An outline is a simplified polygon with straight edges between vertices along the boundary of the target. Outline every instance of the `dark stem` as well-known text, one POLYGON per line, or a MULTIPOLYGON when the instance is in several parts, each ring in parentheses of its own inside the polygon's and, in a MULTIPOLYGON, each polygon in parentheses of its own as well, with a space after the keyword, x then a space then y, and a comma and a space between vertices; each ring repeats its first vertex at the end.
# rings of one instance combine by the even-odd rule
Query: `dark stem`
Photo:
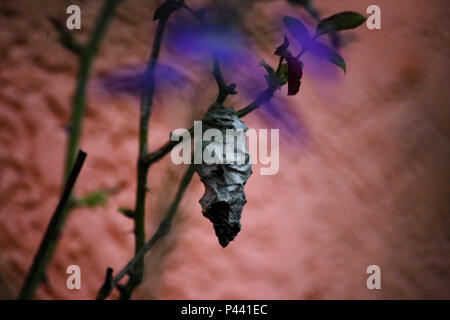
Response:
MULTIPOLYGON (((158 241, 169 233, 173 219, 176 213, 183 196, 194 175, 194 165, 190 165, 186 171, 181 181, 174 199, 167 211, 163 219, 160 223, 157 230, 147 243, 146 242, 128 263, 112 280, 108 280, 108 276, 107 276, 104 284, 100 290, 96 299, 99 300, 104 300, 109 296, 113 288, 118 287, 121 280, 125 275, 132 274, 136 268, 136 266, 140 264, 146 254, 158 241)), ((121 294, 128 289, 120 287, 121 294)), ((107 274, 109 269, 108 267, 107 274)))
MULTIPOLYGON (((104 34, 117 5, 124 0, 105 0, 99 17, 87 44, 82 46, 72 38, 66 30, 62 28, 53 19, 52 23, 60 33, 60 37, 66 47, 77 54, 80 60, 80 65, 77 78, 77 83, 72 103, 72 110, 69 139, 66 152, 66 157, 64 173, 64 183, 68 182, 74 165, 82 129, 82 122, 84 113, 86 90, 92 63, 104 34)), ((69 192, 68 199, 58 213, 57 218, 52 219, 34 261, 32 266, 29 271, 19 297, 21 299, 31 299, 43 278, 47 266, 52 257, 56 247, 56 243, 70 211, 73 200, 69 192), (53 243, 46 243, 49 241, 53 243)))
POLYGON ((28 299, 32 299, 36 290, 44 276, 46 268, 51 258, 57 243, 59 237, 61 233, 62 226, 64 222, 64 216, 67 203, 68 202, 73 188, 87 155, 84 151, 79 150, 73 167, 69 175, 58 204, 52 216, 40 245, 32 263, 20 292, 18 299, 23 300, 28 299))
MULTIPOLYGON (((153 100, 156 82, 155 79, 155 69, 159 55, 162 41, 168 17, 164 17, 159 19, 150 57, 144 76, 144 82, 146 85, 142 96, 141 103, 139 131, 139 152, 137 164, 137 183, 136 198, 134 214, 134 222, 135 226, 134 230, 135 238, 135 253, 139 252, 145 243, 145 214, 147 183, 147 177, 149 166, 145 164, 145 159, 148 154, 148 138, 149 120, 152 112, 153 100)), ((121 299, 128 300, 132 293, 142 280, 144 267, 144 261, 140 259, 133 267, 129 280, 121 293, 121 299)))
POLYGON ((104 293, 111 292, 112 288, 113 270, 112 268, 108 267, 106 271, 105 279, 103 284, 101 288, 100 287, 99 295, 104 293))
POLYGON ((234 84, 227 84, 224 79, 221 72, 219 58, 217 54, 214 54, 213 61, 213 74, 215 79, 218 86, 218 92, 219 90, 218 96, 216 100, 216 103, 222 104, 226 99, 228 95, 233 95, 237 94, 236 89, 235 91, 236 85, 234 84))
POLYGON ((87 44, 81 52, 80 57, 80 67, 78 72, 76 88, 72 104, 72 112, 70 124, 70 133, 67 147, 65 169, 64 180, 67 179, 74 161, 80 138, 82 129, 82 123, 84 115, 86 91, 87 86, 93 60, 97 53, 101 41, 106 31, 108 25, 114 13, 117 6, 122 0, 105 0, 97 23, 87 44))
POLYGON ((269 87, 258 95, 256 99, 247 106, 245 108, 241 109, 236 112, 238 116, 239 117, 243 117, 258 108, 263 104, 271 100, 273 96, 276 89, 274 88, 269 87))
POLYGON ((84 48, 84 46, 77 41, 61 21, 55 18, 50 16, 48 19, 49 21, 53 26, 59 33, 59 40, 64 47, 79 57, 83 54, 84 48))

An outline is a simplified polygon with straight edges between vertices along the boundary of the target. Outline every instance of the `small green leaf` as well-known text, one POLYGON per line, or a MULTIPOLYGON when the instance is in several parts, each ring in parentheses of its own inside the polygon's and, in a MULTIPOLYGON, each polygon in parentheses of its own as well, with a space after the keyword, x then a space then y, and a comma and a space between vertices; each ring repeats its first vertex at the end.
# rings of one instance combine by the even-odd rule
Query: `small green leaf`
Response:
POLYGON ((327 59, 328 60, 332 63, 343 69, 344 73, 346 73, 346 64, 343 58, 334 50, 326 45, 323 44, 315 41, 313 41, 310 45, 310 50, 314 52, 320 56, 327 59))
POLYGON ((320 35, 333 31, 352 29, 357 27, 366 21, 366 17, 359 13, 355 12, 344 12, 337 14, 327 18, 320 21, 317 27, 317 34, 320 35))
POLYGON ((309 33, 307 29, 303 23, 299 20, 295 18, 289 16, 285 16, 283 19, 284 24, 297 41, 303 46, 306 46, 309 41, 309 33))
POLYGON ((283 64, 282 64, 278 72, 278 75, 282 81, 282 83, 283 85, 287 83, 288 81, 288 65, 289 64, 285 63, 283 64))
POLYGON ((82 206, 91 208, 96 206, 100 206, 104 205, 107 201, 109 194, 108 192, 102 191, 94 191, 84 196, 83 197, 78 199, 76 205, 78 206, 82 206))

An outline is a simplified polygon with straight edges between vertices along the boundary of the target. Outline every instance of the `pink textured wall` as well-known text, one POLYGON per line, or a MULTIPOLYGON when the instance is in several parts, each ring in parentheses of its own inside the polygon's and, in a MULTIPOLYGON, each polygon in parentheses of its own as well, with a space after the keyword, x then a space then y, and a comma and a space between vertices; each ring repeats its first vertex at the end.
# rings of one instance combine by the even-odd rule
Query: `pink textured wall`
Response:
MULTIPOLYGON (((448 189, 449 129, 449 7, 447 1, 389 0, 360 0, 328 1, 315 1, 325 16, 344 10, 364 12, 368 5, 376 3, 382 7, 382 31, 370 31, 364 27, 350 33, 358 39, 341 50, 349 69, 345 76, 329 65, 321 67, 327 78, 316 76, 307 58, 301 93, 294 99, 293 110, 304 125, 308 137, 298 140, 283 140, 280 147, 280 172, 273 176, 261 176, 256 166, 246 186, 248 204, 244 208, 241 233, 225 250, 219 246, 209 221, 202 217, 199 202, 204 189, 196 176, 182 203, 170 235, 154 248, 146 260, 146 278, 133 298, 180 299, 248 299, 450 298, 449 215, 448 189), (369 291, 366 287, 366 267, 372 264, 380 265, 382 273, 382 290, 369 291)), ((7 1, 0 4, 0 298, 15 298, 59 196, 66 140, 63 128, 68 119, 77 66, 76 59, 56 42, 57 35, 45 18, 48 14, 64 20, 67 1, 7 1)), ((118 206, 133 207, 135 186, 135 162, 137 154, 138 101, 130 96, 109 96, 97 88, 93 81, 89 91, 82 147, 89 155, 77 184, 77 194, 123 183, 123 187, 104 207, 74 210, 71 214, 49 269, 47 282, 39 289, 36 299, 93 299, 102 282, 106 267, 121 268, 133 254, 132 222, 116 211, 118 206), (66 287, 66 266, 78 264, 82 271, 82 290, 69 291, 66 287)), ((120 8, 103 43, 94 67, 94 76, 128 65, 143 63, 147 58, 154 25, 151 21, 154 5, 149 1, 127 0, 120 8)), ((181 56, 175 58, 167 48, 162 51, 162 61, 174 61, 189 79, 197 83, 195 89, 159 92, 151 125, 150 139, 152 150, 165 142, 171 129, 189 126, 192 120, 200 117, 215 95, 215 86, 210 75, 197 68, 187 68, 181 56)), ((168 157, 151 168, 148 183, 153 192, 148 195, 148 235, 154 230, 173 195, 183 169, 173 165, 168 157)), ((264 28, 283 13, 302 16, 303 12, 279 3, 270 3, 265 8, 257 6, 253 9, 255 42, 268 42, 260 48, 262 57, 271 60, 272 42, 281 40, 281 29, 272 34, 264 28)), ((86 39, 100 5, 100 1, 81 1, 83 29, 76 33, 80 39, 86 39)), ((261 117, 251 113, 245 120, 251 128, 267 128, 261 117)), ((235 106, 244 106, 248 99, 231 99, 235 106)))

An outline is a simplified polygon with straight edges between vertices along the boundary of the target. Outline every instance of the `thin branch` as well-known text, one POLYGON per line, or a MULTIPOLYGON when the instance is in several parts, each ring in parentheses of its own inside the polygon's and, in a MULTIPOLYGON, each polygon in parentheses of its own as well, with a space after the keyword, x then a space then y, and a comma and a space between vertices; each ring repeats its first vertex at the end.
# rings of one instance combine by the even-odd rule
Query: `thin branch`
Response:
POLYGON ((106 274, 104 282, 101 288, 100 287, 99 295, 103 295, 109 293, 113 289, 112 284, 113 273, 113 269, 109 267, 106 271, 106 274))
POLYGON ((80 67, 78 72, 76 88, 72 103, 72 112, 70 124, 70 130, 69 141, 67 147, 64 179, 66 179, 73 164, 78 147, 82 129, 82 123, 84 115, 86 90, 93 60, 97 53, 101 41, 106 31, 108 25, 113 15, 118 4, 124 0, 105 0, 99 17, 92 33, 80 57, 80 67))
MULTIPOLYGON (((173 10, 171 12, 158 18, 158 23, 152 47, 151 53, 144 76, 144 82, 146 86, 143 93, 141 101, 139 132, 139 152, 137 166, 137 183, 136 198, 134 214, 135 253, 139 252, 145 243, 145 211, 147 187, 147 178, 149 166, 145 164, 145 158, 148 154, 148 139, 149 121, 152 111, 156 83, 155 78, 155 71, 167 22, 173 10)), ((127 283, 121 293, 121 299, 129 299, 132 293, 137 286, 142 281, 144 265, 144 261, 142 259, 132 267, 134 268, 127 283)))
MULTIPOLYGON (((169 140, 169 141, 157 150, 151 153, 150 153, 146 156, 145 161, 146 165, 149 166, 154 163, 160 160, 161 159, 171 151, 175 146, 181 142, 182 141, 175 141, 169 140)), ((192 126, 189 130, 190 135, 192 136, 194 129, 192 126)))
POLYGON ((228 95, 233 95, 237 94, 236 90, 236 84, 227 84, 224 79, 221 72, 219 58, 217 54, 214 54, 213 61, 213 74, 217 84, 219 93, 217 99, 216 98, 216 103, 222 104, 226 99, 228 95))
POLYGON ((66 48, 73 53, 79 57, 82 55, 85 49, 83 45, 76 40, 73 36, 67 29, 61 21, 53 17, 48 17, 49 21, 58 32, 59 34, 59 40, 65 48, 66 48))
POLYGON ((245 116, 251 112, 258 108, 263 104, 270 101, 274 95, 276 89, 274 88, 267 88, 267 89, 260 93, 257 97, 257 98, 244 108, 239 110, 236 112, 238 116, 240 118, 245 116))
POLYGON ((134 218, 134 211, 130 209, 127 208, 119 207, 118 211, 124 215, 125 216, 129 218, 134 218))
MULTIPOLYGON (((180 203, 183 196, 194 175, 194 165, 191 164, 186 171, 181 181, 174 199, 167 211, 165 216, 159 225, 156 231, 150 239, 136 254, 122 270, 110 281, 107 279, 100 290, 96 299, 99 300, 104 300, 109 296, 113 288, 121 286, 119 283, 126 274, 132 275, 136 267, 143 259, 146 253, 162 238, 170 232, 171 225, 180 203)), ((121 287, 121 295, 126 288, 121 287)), ((107 275, 108 273, 110 268, 107 268, 107 275)))
MULTIPOLYGON (((98 50, 99 45, 104 35, 111 18, 115 11, 116 7, 122 0, 105 0, 101 12, 87 45, 80 45, 64 27, 53 19, 50 19, 51 22, 60 33, 61 40, 64 46, 78 55, 80 60, 76 87, 72 103, 72 112, 70 125, 69 138, 66 151, 66 157, 63 183, 67 183, 70 179, 75 162, 81 134, 84 114, 86 90, 93 60, 98 50)), ((20 293, 19 299, 31 299, 43 278, 47 266, 52 257, 55 250, 58 237, 73 206, 74 200, 70 192, 68 198, 63 207, 58 212, 57 221, 51 221, 46 233, 20 293)))
POLYGON ((81 150, 79 150, 76 160, 63 190, 61 197, 48 225, 46 231, 38 249, 20 292, 18 299, 23 300, 33 298, 35 292, 38 286, 43 279, 46 268, 51 258, 58 239, 60 235, 65 216, 64 216, 67 203, 68 202, 73 188, 86 158, 87 154, 81 150))

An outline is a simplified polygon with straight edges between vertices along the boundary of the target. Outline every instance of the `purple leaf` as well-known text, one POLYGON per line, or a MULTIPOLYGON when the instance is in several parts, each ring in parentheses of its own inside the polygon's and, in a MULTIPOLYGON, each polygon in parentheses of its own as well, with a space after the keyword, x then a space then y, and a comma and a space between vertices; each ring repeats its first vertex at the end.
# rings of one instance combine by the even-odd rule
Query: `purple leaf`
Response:
POLYGON ((287 28, 298 42, 304 47, 308 44, 309 40, 309 33, 307 29, 303 23, 299 20, 295 18, 287 16, 286 15, 283 19, 284 23, 287 28))

